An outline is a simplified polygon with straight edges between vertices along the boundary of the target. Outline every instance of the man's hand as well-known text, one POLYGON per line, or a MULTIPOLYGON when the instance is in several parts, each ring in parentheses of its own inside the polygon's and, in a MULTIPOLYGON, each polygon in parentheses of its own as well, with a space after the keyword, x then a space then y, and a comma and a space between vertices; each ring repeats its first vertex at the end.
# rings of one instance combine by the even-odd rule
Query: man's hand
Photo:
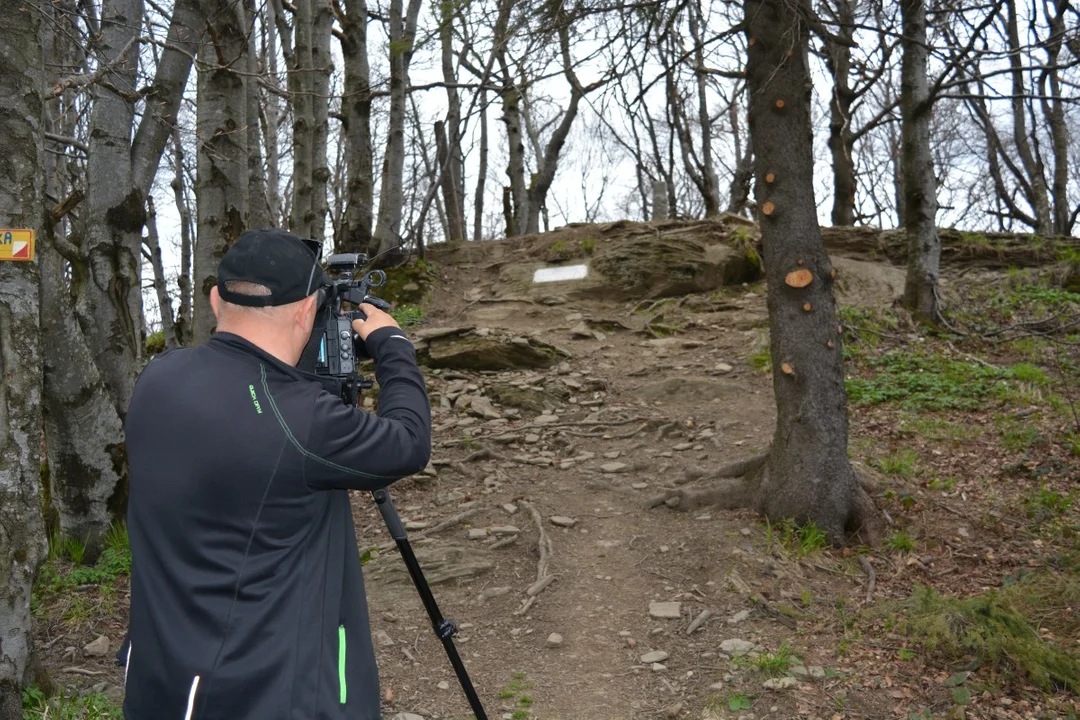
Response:
POLYGON ((362 340, 366 340, 369 334, 383 327, 389 327, 400 328, 397 322, 392 316, 385 312, 368 303, 358 305, 358 309, 362 311, 366 316, 366 320, 353 319, 352 326, 362 340))

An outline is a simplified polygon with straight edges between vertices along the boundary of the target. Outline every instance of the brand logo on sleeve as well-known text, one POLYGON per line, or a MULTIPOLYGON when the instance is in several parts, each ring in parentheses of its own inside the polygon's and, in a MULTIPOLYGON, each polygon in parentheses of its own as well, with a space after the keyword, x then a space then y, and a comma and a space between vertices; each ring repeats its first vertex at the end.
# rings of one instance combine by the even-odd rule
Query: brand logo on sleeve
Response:
POLYGON ((261 405, 257 397, 254 385, 249 385, 249 392, 255 408, 258 414, 262 414, 263 410, 262 411, 261 405))

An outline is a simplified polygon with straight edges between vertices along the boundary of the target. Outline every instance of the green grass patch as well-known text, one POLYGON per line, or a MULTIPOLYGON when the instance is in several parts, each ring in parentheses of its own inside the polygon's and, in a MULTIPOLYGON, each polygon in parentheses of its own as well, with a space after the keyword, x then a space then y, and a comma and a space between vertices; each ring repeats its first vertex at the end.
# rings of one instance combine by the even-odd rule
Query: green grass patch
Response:
POLYGON ((753 370, 766 373, 771 372, 772 364, 771 354, 768 348, 764 348, 750 356, 748 361, 750 366, 753 370))
POLYGON ((1049 572, 1031 573, 1019 580, 1008 582, 998 589, 965 598, 942 596, 931 588, 919 587, 909 599, 885 604, 875 612, 898 614, 896 630, 910 637, 929 652, 955 662, 977 662, 997 672, 1025 677, 1043 690, 1065 689, 1075 692, 1080 690, 1080 658, 1074 641, 1080 634, 1080 614, 1076 613, 1080 598, 1080 577, 1049 572))
POLYGON ((90 692, 85 695, 71 694, 48 697, 38 687, 29 687, 22 692, 23 716, 24 720, 121 720, 123 716, 122 709, 102 693, 90 692))
POLYGON ((897 553, 904 554, 914 551, 916 544, 914 540, 904 530, 896 530, 885 541, 885 547, 897 553))
POLYGON ((770 551, 776 542, 790 555, 805 556, 824 549, 829 545, 828 538, 824 530, 819 527, 813 522, 801 525, 789 520, 774 525, 767 520, 766 533, 766 544, 770 551))
POLYGON ((424 315, 421 307, 414 305, 402 305, 392 310, 390 314, 397 322, 399 326, 403 328, 418 325, 423 319, 424 315))
POLYGON ((853 405, 865 406, 892 403, 906 410, 917 411, 963 410, 968 411, 984 409, 988 400, 1005 401, 1027 399, 1033 388, 1048 385, 1049 379, 1040 369, 1025 363, 1011 367, 997 368, 964 360, 952 359, 925 350, 889 350, 861 363, 872 372, 871 377, 851 377, 846 384, 849 399, 853 405))
POLYGON ((898 428, 901 433, 933 441, 958 443, 974 441, 981 436, 982 430, 977 424, 953 422, 945 418, 932 415, 905 413, 900 419, 898 428))
POLYGON ((1026 516, 1038 524, 1064 516, 1072 508, 1074 500, 1072 493, 1063 494, 1045 485, 1026 497, 1024 501, 1024 508, 1026 516))
POLYGON ((914 450, 907 448, 901 448, 876 459, 875 463, 882 472, 891 475, 907 478, 913 477, 916 473, 918 462, 918 457, 914 450))

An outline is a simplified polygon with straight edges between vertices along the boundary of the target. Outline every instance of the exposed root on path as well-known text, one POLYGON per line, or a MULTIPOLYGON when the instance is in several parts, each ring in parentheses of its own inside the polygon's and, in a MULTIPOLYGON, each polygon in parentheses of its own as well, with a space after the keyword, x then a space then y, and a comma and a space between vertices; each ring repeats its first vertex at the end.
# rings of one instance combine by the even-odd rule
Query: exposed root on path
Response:
POLYGON ((830 479, 831 485, 807 485, 808 479, 802 476, 779 479, 770 477, 771 448, 764 453, 720 467, 709 474, 709 481, 696 486, 668 488, 648 500, 647 507, 654 508, 663 505, 681 511, 690 511, 707 506, 728 509, 748 508, 760 513, 774 523, 789 518, 801 523, 815 521, 836 545, 854 540, 873 545, 879 541, 881 518, 870 496, 877 484, 872 472, 856 463, 850 464, 847 477, 830 479), (816 502, 806 502, 811 496, 816 502))
POLYGON ((550 574, 549 565, 554 552, 551 540, 543 526, 542 516, 535 506, 528 502, 522 501, 518 505, 528 513, 537 529, 539 534, 538 545, 539 556, 536 581, 526 589, 526 597, 521 607, 514 613, 518 615, 523 614, 531 608, 539 594, 555 580, 555 576, 550 574))

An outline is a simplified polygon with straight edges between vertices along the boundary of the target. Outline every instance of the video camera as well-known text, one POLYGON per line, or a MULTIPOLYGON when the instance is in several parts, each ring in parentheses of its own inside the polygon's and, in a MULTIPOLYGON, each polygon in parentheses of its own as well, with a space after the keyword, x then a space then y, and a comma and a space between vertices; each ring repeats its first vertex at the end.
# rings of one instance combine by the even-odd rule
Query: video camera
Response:
POLYGON ((298 364, 298 369, 338 382, 342 398, 347 404, 354 405, 359 401, 361 390, 371 388, 372 382, 358 376, 358 364, 367 357, 363 342, 352 328, 353 320, 367 318, 361 310, 342 310, 342 303, 356 305, 367 303, 385 311, 392 310, 389 303, 371 294, 372 289, 385 285, 386 275, 382 270, 368 271, 356 280, 357 270, 369 262, 367 255, 355 253, 332 254, 327 258, 325 270, 331 282, 319 287, 320 299, 311 338, 298 364))

